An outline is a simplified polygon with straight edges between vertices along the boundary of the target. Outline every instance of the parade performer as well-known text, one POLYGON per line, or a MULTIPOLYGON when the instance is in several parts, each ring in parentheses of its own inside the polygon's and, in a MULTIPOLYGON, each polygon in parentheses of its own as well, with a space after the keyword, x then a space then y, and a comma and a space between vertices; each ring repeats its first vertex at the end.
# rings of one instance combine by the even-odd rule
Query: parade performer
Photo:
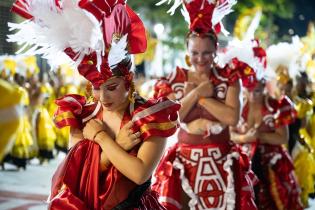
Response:
POLYGON ((280 97, 287 96, 294 102, 297 113, 296 119, 288 126, 289 132, 288 150, 293 160, 294 164, 295 172, 297 179, 302 191, 301 194, 301 199, 304 206, 307 207, 309 194, 314 193, 314 178, 315 174, 314 149, 312 142, 308 137, 310 121, 313 112, 312 101, 310 100, 311 96, 307 92, 309 81, 301 65, 302 52, 301 51, 302 45, 298 37, 296 36, 292 38, 292 43, 282 42, 269 46, 267 50, 268 64, 269 68, 276 73, 275 88, 276 96, 280 97))
POLYGON ((32 135, 32 130, 29 118, 29 108, 30 102, 29 95, 25 87, 25 75, 22 73, 26 73, 26 69, 19 69, 14 76, 15 84, 14 84, 22 96, 21 104, 22 108, 21 111, 20 126, 17 132, 17 135, 15 139, 15 142, 10 155, 12 161, 18 168, 22 168, 26 169, 27 160, 29 160, 37 152, 32 150, 34 142, 32 135))
POLYGON ((3 168, 4 167, 3 162, 4 157, 10 153, 14 144, 18 129, 20 128, 21 124, 20 118, 22 117, 22 111, 23 109, 21 101, 22 99, 22 94, 15 85, 11 84, 8 82, 0 78, 0 94, 5 97, 0 101, 0 127, 1 133, 0 156, 0 162, 3 168))
POLYGON ((179 67, 165 79, 159 80, 155 87, 155 97, 166 96, 180 101, 182 106, 179 112, 181 123, 177 143, 169 149, 157 168, 155 175, 156 180, 153 187, 160 195, 159 200, 168 210, 187 209, 256 209, 254 202, 250 166, 247 158, 234 143, 230 141, 229 126, 236 125, 239 119, 240 105, 240 78, 252 75, 250 70, 247 75, 243 63, 236 59, 232 59, 228 64, 221 68, 216 64, 215 59, 218 45, 217 34, 224 26, 219 22, 223 16, 231 11, 231 7, 237 2, 233 1, 205 1, 195 0, 191 1, 182 1, 189 15, 190 23, 190 31, 187 36, 186 44, 188 54, 186 58, 192 69, 190 70, 179 67))
POLYGON ((294 167, 291 159, 284 145, 288 143, 288 124, 292 123, 296 116, 296 112, 291 101, 286 96, 279 100, 271 98, 265 91, 265 81, 263 78, 249 94, 249 101, 245 106, 243 112, 243 116, 247 125, 247 132, 250 131, 251 135, 247 133, 242 136, 243 141, 248 142, 256 142, 257 146, 254 156, 252 160, 253 164, 253 170, 258 177, 260 182, 255 186, 256 202, 258 209, 303 209, 300 197, 300 188, 297 182, 294 172, 294 167))
MULTIPOLYGON (((119 0, 111 1, 89 1, 83 0, 76 2, 68 0, 62 1, 28 1, 27 17, 32 18, 31 24, 47 25, 51 26, 43 19, 38 19, 37 12, 41 14, 53 13, 54 20, 65 15, 67 20, 71 19, 70 28, 74 25, 80 28, 74 28, 84 42, 74 42, 76 37, 72 37, 73 42, 67 42, 63 50, 78 64, 78 72, 93 84, 94 94, 98 99, 96 103, 87 104, 84 97, 77 95, 67 95, 57 100, 58 110, 55 116, 55 122, 58 127, 71 126, 71 148, 68 154, 54 175, 52 185, 51 195, 49 199, 49 209, 152 209, 166 209, 158 203, 156 193, 150 189, 150 177, 163 152, 165 142, 164 138, 173 134, 177 127, 177 113, 180 105, 165 98, 144 100, 134 92, 131 66, 131 59, 129 54, 144 52, 146 48, 145 30, 142 21, 124 2, 119 0), (94 45, 88 47, 75 44, 85 44, 91 41, 94 45), (81 33, 86 30, 85 38, 81 33)), ((25 5, 25 1, 17 1, 14 6, 14 10, 22 14, 19 6, 25 5)), ((50 34, 46 37, 51 40, 50 34)), ((65 38, 70 38, 67 33, 65 38)), ((50 46, 60 47, 55 44, 50 46)), ((13 42, 14 37, 10 36, 13 42)))

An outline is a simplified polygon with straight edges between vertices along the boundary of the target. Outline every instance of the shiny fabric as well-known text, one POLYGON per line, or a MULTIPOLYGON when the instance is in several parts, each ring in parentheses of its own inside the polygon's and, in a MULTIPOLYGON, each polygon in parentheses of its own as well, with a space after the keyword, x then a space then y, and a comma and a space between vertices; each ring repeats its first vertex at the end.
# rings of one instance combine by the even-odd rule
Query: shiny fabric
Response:
MULTIPOLYGON (((92 141, 86 140, 82 140, 71 149, 65 160, 58 168, 53 178, 51 195, 50 200, 50 209, 84 209, 110 210, 114 208, 123 201, 128 198, 137 185, 119 172, 113 165, 109 166, 103 173, 99 173, 100 147, 92 141)), ((170 122, 177 121, 177 112, 180 107, 180 105, 165 98, 158 100, 152 100, 146 101, 141 98, 137 98, 134 104, 130 104, 125 113, 122 120, 121 127, 130 120, 134 121, 136 131, 140 130, 141 134, 141 139, 144 141, 152 136, 167 136, 172 135, 176 130, 178 124, 170 122), (164 125, 171 123, 171 127, 164 127, 164 125)), ((88 104, 78 95, 68 95, 57 101, 59 105, 56 116, 60 116, 57 122, 65 122, 59 125, 66 126, 72 126, 71 122, 75 122, 73 126, 84 125, 84 119, 90 119, 95 118, 102 119, 102 110, 95 109, 96 105, 88 104), (64 121, 61 114, 66 112, 73 114, 73 121, 64 121), (71 106, 72 103, 77 104, 77 106, 71 106)), ((141 197, 137 207, 129 207, 133 210, 147 210, 151 209, 160 210, 166 210, 158 201, 156 193, 149 188, 141 197)), ((136 156, 139 148, 139 145, 129 152, 130 155, 136 156)))

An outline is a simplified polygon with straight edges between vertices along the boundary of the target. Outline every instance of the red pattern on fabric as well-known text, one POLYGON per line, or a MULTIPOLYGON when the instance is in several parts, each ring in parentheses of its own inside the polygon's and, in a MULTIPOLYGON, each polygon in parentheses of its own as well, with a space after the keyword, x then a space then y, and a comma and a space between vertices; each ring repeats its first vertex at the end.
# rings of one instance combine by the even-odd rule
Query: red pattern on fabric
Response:
MULTIPOLYGON (((270 210, 284 209, 289 210, 299 210, 303 209, 299 194, 301 193, 294 173, 294 167, 291 158, 286 150, 282 145, 258 144, 256 149, 256 153, 259 153, 260 158, 259 167, 262 173, 258 175, 260 180, 258 184, 259 192, 256 196, 259 203, 259 209, 270 210)), ((283 102, 267 97, 261 111, 263 120, 261 125, 258 129, 262 132, 274 132, 277 126, 275 117, 277 113, 282 113, 283 105, 288 106, 287 102, 283 102)), ((243 114, 244 119, 247 119, 248 112, 245 110, 243 114)), ((291 107, 289 110, 285 109, 286 110, 283 116, 290 114, 291 107)), ((287 100, 286 98, 281 100, 287 100)), ((286 124, 280 125, 285 126, 286 124)))
MULTIPOLYGON (((253 192, 249 189, 253 187, 251 183, 255 177, 249 169, 249 162, 247 156, 241 153, 238 147, 227 144, 189 145, 177 144, 170 148, 161 161, 155 173, 156 181, 151 188, 158 192, 163 199, 161 202, 167 209, 179 210, 178 206, 174 205, 175 200, 179 205, 181 202, 181 192, 182 186, 180 176, 180 170, 174 168, 173 164, 176 158, 181 158, 181 163, 185 169, 185 176, 189 181, 190 186, 194 191, 196 184, 205 187, 204 189, 197 194, 198 198, 206 201, 203 208, 218 208, 222 203, 222 199, 225 195, 222 186, 227 184, 227 173, 223 168, 223 164, 227 155, 236 152, 240 155, 239 160, 233 162, 234 181, 236 193, 236 209, 249 210, 257 209, 256 208, 253 198, 253 192), (199 174, 203 164, 206 164, 205 160, 211 157, 212 161, 207 163, 211 166, 212 174, 207 175, 205 174, 199 174), (198 160, 196 158, 196 149, 203 153, 199 153, 198 160), (212 158, 207 151, 211 150, 213 150, 212 158), (207 198, 211 198, 212 202, 207 201, 207 198), (213 151, 220 151, 221 155, 218 153, 213 151), (202 177, 207 180, 202 181, 202 177), (192 155, 193 150, 195 155, 192 155)), ((199 186, 198 189, 202 189, 199 186)))

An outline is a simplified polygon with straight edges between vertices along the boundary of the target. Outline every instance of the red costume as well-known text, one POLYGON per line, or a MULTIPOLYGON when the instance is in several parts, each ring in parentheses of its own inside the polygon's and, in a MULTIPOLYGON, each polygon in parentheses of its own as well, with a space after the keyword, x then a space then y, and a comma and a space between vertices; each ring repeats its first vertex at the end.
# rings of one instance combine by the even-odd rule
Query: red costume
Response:
MULTIPOLYGON (((81 0, 77 1, 67 0, 62 1, 52 0, 16 0, 12 10, 29 20, 20 25, 15 23, 12 28, 21 30, 10 37, 10 41, 18 41, 34 46, 33 51, 47 57, 51 56, 56 57, 54 53, 65 53, 77 64, 78 72, 92 83, 93 87, 97 89, 112 76, 124 77, 126 89, 134 96, 132 81, 133 75, 130 71, 131 62, 128 54, 143 53, 146 49, 146 40, 145 29, 141 20, 126 4, 124 0, 81 0), (70 33, 65 37, 49 40, 51 34, 57 35, 64 34, 66 30, 70 33), (28 27, 41 34, 39 40, 36 33, 28 35, 28 27), (70 25, 63 24, 72 18, 70 25), (51 23, 58 23, 63 26, 56 26, 51 23)), ((166 209, 157 201, 157 194, 150 189, 149 179, 145 184, 138 186, 122 174, 113 166, 108 167, 102 174, 99 168, 101 151, 100 146, 92 141, 82 138, 69 152, 65 160, 61 163, 53 177, 51 195, 49 199, 49 209, 56 210, 102 210, 117 209, 162 210, 166 209)), ((133 121, 133 131, 141 133, 140 139, 144 141, 154 136, 167 137, 173 134, 177 128, 177 115, 180 105, 165 98, 146 100, 136 96, 130 100, 130 104, 123 117, 121 127, 129 121, 133 121)), ((102 114, 101 103, 87 104, 84 96, 74 95, 67 95, 56 101, 58 109, 55 115, 55 122, 58 127, 69 126, 82 129, 89 120, 95 118, 101 118, 102 114)), ((136 156, 140 146, 136 146, 128 154, 136 156)))
MULTIPOLYGON (((303 209, 300 199, 300 190, 294 172, 294 168, 291 157, 290 157, 286 148, 282 145, 275 145, 259 143, 259 138, 257 141, 257 147, 253 159, 253 169, 259 180, 257 187, 256 197, 257 199, 257 205, 259 209, 270 210, 282 209, 291 210, 298 210, 303 209)), ((274 132, 277 127, 281 126, 285 126, 292 122, 297 115, 292 103, 289 98, 283 97, 280 101, 267 97, 265 97, 264 105, 261 111, 262 113, 262 123, 259 127, 258 130, 262 132, 274 132)), ((244 118, 247 119, 248 110, 245 105, 245 110, 243 113, 244 118)))
MULTIPOLYGON (((167 151, 165 156, 160 163, 155 174, 156 181, 152 188, 160 194, 160 202, 169 210, 181 209, 181 188, 190 198, 189 205, 191 209, 236 209, 249 210, 256 209, 254 202, 252 184, 255 177, 250 169, 250 165, 247 156, 240 152, 240 150, 235 144, 230 141, 229 128, 218 123, 217 128, 210 129, 210 134, 206 136, 200 135, 189 134, 182 125, 178 134, 178 143, 167 151)), ((170 75, 166 81, 159 81, 158 85, 162 85, 164 94, 174 93, 178 100, 182 98, 184 85, 188 78, 188 70, 177 68, 175 73, 170 75)), ((209 78, 213 82, 215 93, 213 97, 222 101, 225 99, 228 87, 234 84, 231 75, 227 75, 226 69, 213 68, 209 78)), ((201 117, 208 119, 212 121, 217 121, 212 115, 199 105, 195 105, 183 121, 185 124, 201 117)), ((157 85, 156 90, 161 90, 157 85)), ((156 95, 161 95, 161 91, 156 95)))
MULTIPOLYGON (((165 209, 157 202, 157 194, 145 185, 138 186, 119 172, 114 166, 110 166, 104 173, 99 172, 100 147, 92 141, 86 140, 82 140, 72 148, 66 158, 59 167, 53 178, 50 200, 50 209, 112 209, 121 203, 129 201, 131 206, 125 207, 122 209, 165 209), (143 191, 139 194, 141 187, 143 191)), ((134 130, 141 132, 141 139, 144 141, 153 136, 159 136, 166 137, 171 135, 176 131, 177 125, 177 112, 179 105, 167 99, 151 100, 146 101, 138 97, 134 105, 134 110, 130 107, 125 112, 122 122, 121 127, 131 119, 134 123, 134 130)), ((102 112, 100 104, 86 104, 83 97, 76 95, 68 95, 56 101, 59 107, 55 117, 55 122, 58 127, 69 126, 79 127, 83 126, 86 121, 93 118, 100 118, 102 112)), ((128 152, 136 157, 139 147, 137 147, 128 152)))

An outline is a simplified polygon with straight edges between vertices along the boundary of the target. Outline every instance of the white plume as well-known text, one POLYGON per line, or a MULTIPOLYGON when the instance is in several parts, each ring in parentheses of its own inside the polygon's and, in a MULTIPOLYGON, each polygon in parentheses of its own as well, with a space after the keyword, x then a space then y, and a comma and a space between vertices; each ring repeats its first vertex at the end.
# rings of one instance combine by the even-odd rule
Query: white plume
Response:
POLYGON ((111 69, 113 68, 125 58, 127 53, 127 34, 126 34, 117 42, 114 40, 112 40, 111 46, 108 57, 108 62, 109 66, 111 69))
MULTIPOLYGON (((237 2, 236 0, 227 0, 223 2, 224 3, 217 6, 216 6, 213 12, 212 19, 212 26, 214 26, 222 21, 223 18, 227 15, 233 11, 232 8, 237 2)), ((227 35, 228 33, 223 26, 223 24, 221 24, 221 30, 224 35, 227 35)))
POLYGON ((244 40, 251 40, 255 38, 255 33, 259 25, 262 14, 262 12, 261 11, 257 11, 255 15, 255 16, 251 22, 251 23, 246 32, 244 38, 244 40))
MULTIPOLYGON (((93 15, 82 9, 77 5, 77 0, 62 0, 61 3, 62 10, 55 5, 55 0, 26 0, 29 6, 28 11, 34 18, 31 20, 27 20, 19 24, 13 23, 8 23, 10 31, 19 30, 14 34, 8 36, 8 42, 16 42, 20 45, 23 45, 21 49, 16 53, 31 54, 39 54, 46 58, 52 66, 58 65, 70 60, 63 51, 70 46, 77 55, 75 64, 78 65, 86 54, 87 55, 94 51, 95 51, 98 56, 103 55, 105 51, 105 46, 102 34, 101 26, 97 19, 93 15)), ((100 66, 100 60, 98 60, 98 66, 100 66)))
MULTIPOLYGON (((182 0, 174 0, 174 2, 172 6, 167 12, 168 13, 171 15, 173 15, 178 7, 181 5, 182 5, 182 0)), ((169 4, 168 5, 173 1, 171 0, 161 0, 160 2, 156 3, 156 6, 159 6, 165 3, 169 4)))
POLYGON ((275 71, 279 65, 282 65, 288 68, 288 71, 290 78, 294 79, 300 72, 300 66, 299 61, 302 57, 301 49, 303 46, 298 36, 294 36, 293 38, 292 36, 292 43, 285 42, 281 42, 275 45, 272 45, 268 47, 267 52, 267 58, 268 68, 271 70, 275 71))

